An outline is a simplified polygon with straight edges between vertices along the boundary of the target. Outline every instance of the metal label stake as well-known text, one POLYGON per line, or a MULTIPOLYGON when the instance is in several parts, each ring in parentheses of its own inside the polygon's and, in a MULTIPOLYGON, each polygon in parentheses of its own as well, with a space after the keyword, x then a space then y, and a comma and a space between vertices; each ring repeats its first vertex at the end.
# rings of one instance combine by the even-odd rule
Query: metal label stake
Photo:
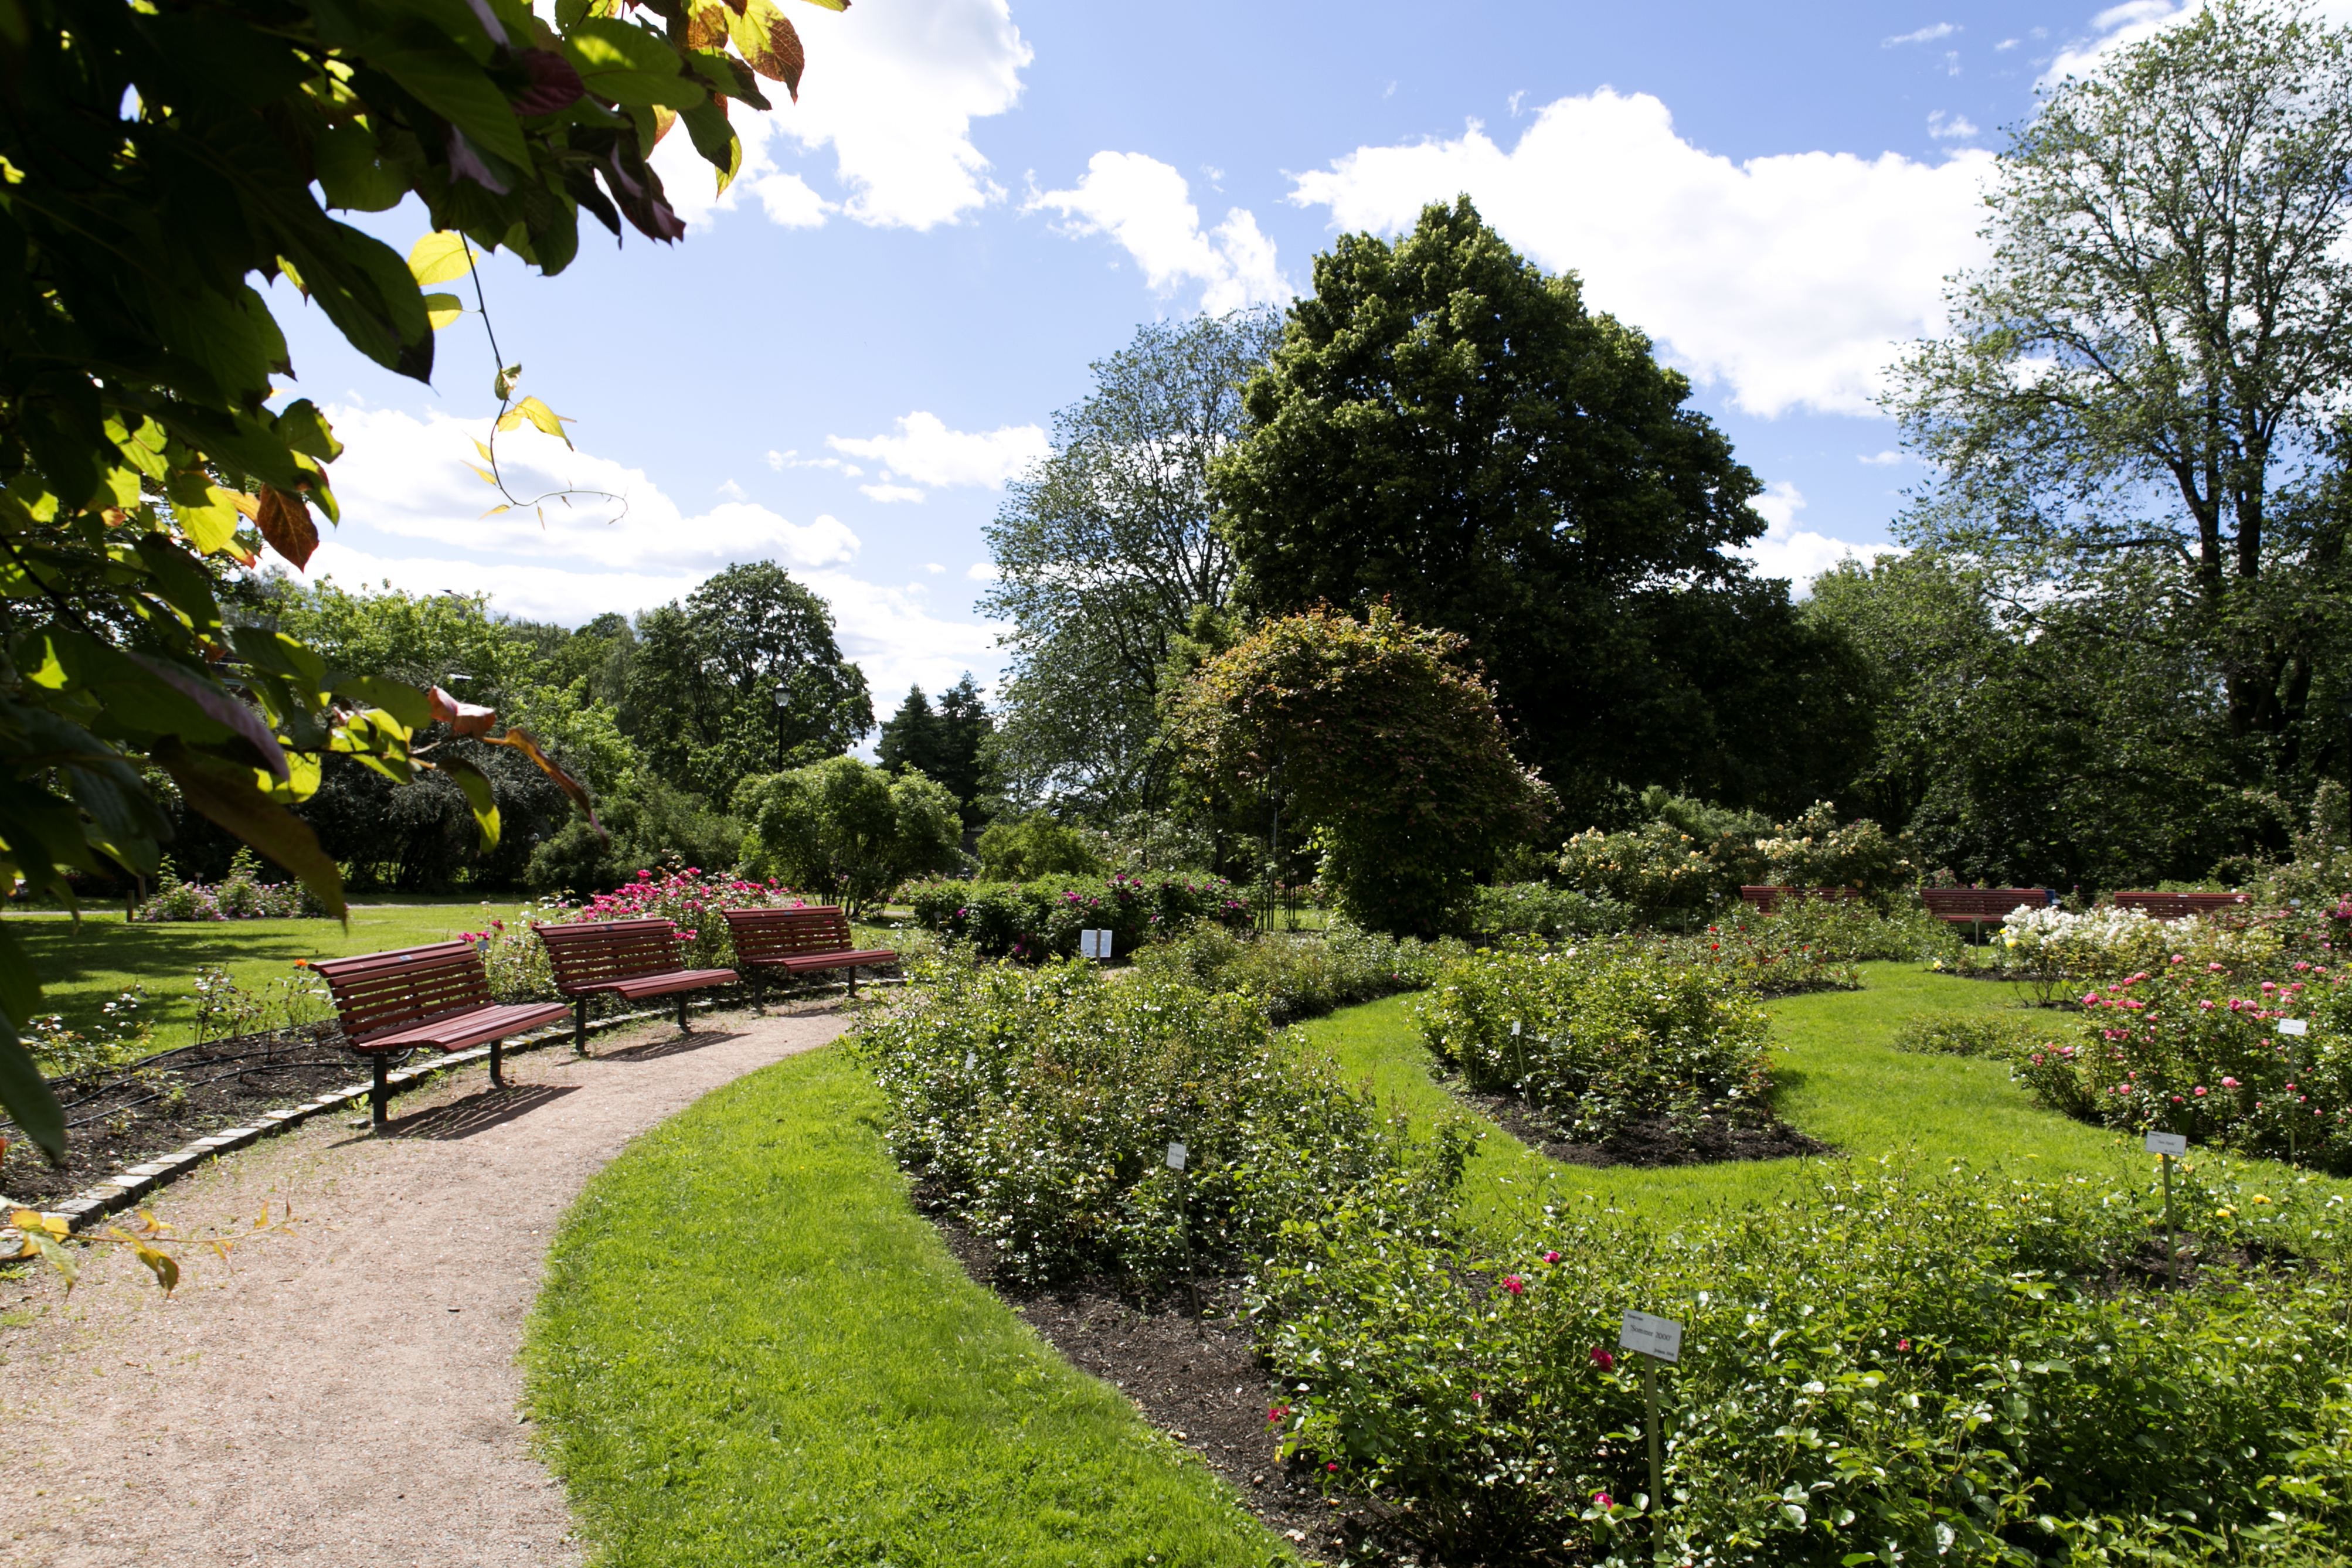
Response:
POLYGON ((2149 1131, 2144 1141, 2144 1149, 2160 1155, 2165 1204, 2168 1276, 2176 1288, 2179 1282, 2179 1260, 2173 1195, 2172 1165, 2174 1159, 2185 1154, 2188 1141, 2184 1134, 2149 1131))
POLYGON ((1660 1363, 1677 1363, 1683 1333, 1682 1325, 1673 1320, 1629 1310, 1623 1313, 1619 1348, 1640 1354, 1643 1359, 1654 1563, 1664 1568, 1668 1559, 1665 1531, 1662 1455, 1654 1367, 1660 1363))

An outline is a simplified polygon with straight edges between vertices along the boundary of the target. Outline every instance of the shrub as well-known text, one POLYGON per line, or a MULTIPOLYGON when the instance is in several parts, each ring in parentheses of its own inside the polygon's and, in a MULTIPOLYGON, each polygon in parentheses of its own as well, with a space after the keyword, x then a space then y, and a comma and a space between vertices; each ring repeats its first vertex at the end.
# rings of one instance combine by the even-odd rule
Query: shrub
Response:
POLYGON ((1553 887, 1540 881, 1477 888, 1469 901, 1464 922, 1470 936, 1488 942, 1508 936, 1532 936, 1552 940, 1625 931, 1634 924, 1635 910, 1603 894, 1553 887))
POLYGON ((1624 951, 1647 953, 1652 958, 1686 964, 1720 976, 1728 983, 1760 998, 1826 990, 1860 988, 1863 979, 1852 961, 1832 956, 1804 939, 1811 932, 1800 922, 1784 922, 1781 916, 1752 916, 1726 918, 1725 923, 1685 936, 1669 936, 1622 941, 1614 945, 1624 951))
MULTIPOLYGON (((2097 1554, 2110 1540, 2144 1540, 2161 1520, 2185 1546, 2227 1534, 2239 1549, 2296 1541, 2316 1553, 2352 1523, 2352 1387, 2342 1298, 2294 1266, 2238 1270, 2208 1261, 2209 1290, 2144 1291, 2131 1270, 2162 1209, 2150 1189, 1876 1167, 1846 1170, 1769 1207, 1657 1229, 1563 1216, 1502 1257, 1346 1213, 1288 1228, 1253 1301, 1260 1345, 1290 1393, 1279 1413, 1287 1453, 1321 1469, 1331 1490, 1380 1497, 1452 1561, 1648 1561, 1652 1527, 1632 1500, 1647 1490, 1641 1370, 1615 1355, 1621 1312, 1637 1307, 1683 1322, 1681 1361, 1656 1376, 1665 1444, 1668 1561, 1708 1565, 2205 1561, 2097 1554)), ((2252 1195, 2231 1173, 2178 1174, 2183 1200, 2207 1221, 2206 1253, 2294 1258, 2329 1218, 2292 1186, 2252 1195)))
POLYGON ((1247 928, 1253 913, 1229 882, 1200 873, 1164 873, 1150 874, 1003 883, 939 880, 910 884, 899 890, 899 899, 910 905, 916 924, 953 941, 970 943, 982 955, 1034 961, 1076 953, 1078 933, 1085 929, 1111 929, 1115 953, 1124 956, 1150 942, 1173 936, 1203 920, 1233 929, 1247 928))
POLYGON ((146 1000, 142 986, 135 985, 101 1005, 99 1020, 88 1033, 67 1029, 61 1014, 32 1016, 24 1042, 43 1078, 60 1079, 115 1068, 155 1053, 152 1024, 139 1014, 146 1000))
POLYGON ((2345 972, 2297 960, 2284 983, 2253 980, 2214 959, 2200 964, 2180 955, 2081 998, 2085 1015, 2074 1040, 2031 1051, 2017 1064, 2018 1077, 2052 1108, 2130 1132, 2179 1132, 2200 1143, 2343 1172, 2352 1172, 2352 1015, 2345 972), (2278 1032, 2283 1019, 2301 1019, 2309 1031, 2300 1036, 2278 1032))
POLYGON ((1099 876, 1108 869, 1105 858, 1097 852, 1095 839, 1082 829, 1059 823, 1042 814, 1034 814, 1016 822, 998 821, 980 834, 976 845, 982 878, 993 881, 1024 882, 1055 876, 1099 876))
POLYGON ((1837 901, 1808 898, 1783 904, 1775 915, 1763 915, 1744 904, 1718 918, 1717 926, 1811 954, 1830 964, 1853 964, 1870 961, 1921 961, 1957 956, 1964 946, 1954 927, 1932 915, 1916 903, 1899 903, 1884 911, 1860 900, 1837 901))
POLYGON ((2021 1060, 2038 1047, 2053 1043, 2052 1035, 2065 1027, 2060 1020, 2009 1018, 1985 1014, 1932 1013, 1915 1016, 1898 1026, 1892 1041, 1896 1050, 1915 1053, 1996 1058, 2006 1061, 2021 1060))
POLYGON ((2065 986, 2102 985, 2137 971, 2161 967, 2176 953, 2193 965, 2219 962, 2228 967, 2266 967, 2279 953, 2279 938, 2270 927, 2229 915, 2209 915, 2158 922, 2138 909, 2103 905, 2080 913, 2044 905, 2016 910, 2005 918, 1992 954, 1999 969, 2040 987, 2042 1001, 2053 1000, 2065 986))
POLYGON ((326 917, 327 910, 299 883, 268 883, 260 881, 261 862, 250 849, 240 845, 232 860, 227 876, 219 884, 181 882, 167 856, 160 864, 158 892, 136 909, 134 919, 153 923, 310 917, 326 917))
POLYGON ((1283 1222, 1347 1200, 1371 1202, 1401 1221, 1429 1225, 1447 1209, 1471 1141, 1465 1125, 1448 1123, 1431 1139, 1384 1120, 1333 1064, 1273 1028, 1251 1000, 1146 972, 1112 983, 1084 963, 1054 963, 1034 970, 962 961, 934 962, 888 1009, 867 1016, 853 1038, 891 1103, 887 1136, 900 1163, 934 1181, 941 1202, 995 1250, 999 1274, 1023 1283, 1108 1270, 1151 1282, 1190 1267, 1220 1269, 1265 1252, 1283 1222), (1188 1147, 1181 1176, 1164 1162, 1171 1141, 1188 1147))
POLYGON ((1212 990, 1239 992, 1258 1002, 1274 1023, 1283 1024, 1402 991, 1424 989, 1433 981, 1443 955, 1458 950, 1458 944, 1426 945, 1413 938, 1395 939, 1339 923, 1319 936, 1245 933, 1202 922, 1170 941, 1148 945, 1138 953, 1138 967, 1151 974, 1181 978, 1212 990))
POLYGON ((869 908, 902 880, 954 869, 961 862, 961 821, 950 793, 916 770, 894 778, 852 757, 841 756, 784 773, 743 780, 734 798, 735 810, 751 823, 742 843, 741 871, 749 877, 786 879, 840 900, 853 915, 869 908))
POLYGON ((1555 867, 1568 886, 1632 906, 1648 924, 1688 929, 1734 904, 1743 884, 1856 889, 1875 907, 1890 911, 1900 903, 1897 895, 1916 885, 1919 873, 1900 843, 1866 818, 1841 827, 1830 804, 1820 802, 1791 822, 1768 827, 1754 814, 1726 811, 1653 788, 1640 800, 1650 820, 1612 832, 1594 827, 1568 840, 1555 867))
POLYGON ((1419 1007, 1419 1022, 1429 1049, 1478 1090, 1511 1090, 1554 1113, 1566 1134, 1581 1141, 1602 1142, 1637 1116, 1662 1113, 1682 1120, 1727 1103, 1759 1103, 1768 1094, 1766 1018, 1751 999, 1719 973, 1634 948, 1551 948, 1524 941, 1493 951, 1465 955, 1442 967, 1431 994, 1419 1007))

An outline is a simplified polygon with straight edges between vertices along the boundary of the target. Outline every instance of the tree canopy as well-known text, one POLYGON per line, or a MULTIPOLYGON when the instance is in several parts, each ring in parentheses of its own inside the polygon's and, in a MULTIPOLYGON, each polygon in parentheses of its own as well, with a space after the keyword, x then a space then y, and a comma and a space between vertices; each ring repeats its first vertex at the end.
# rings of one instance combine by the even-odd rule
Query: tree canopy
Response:
POLYGON ((1015 485, 986 537, 999 575, 979 607, 1013 623, 1003 641, 1013 650, 995 753, 1010 790, 1027 803, 1059 795, 1113 810, 1164 805, 1170 768, 1153 742, 1162 665, 1198 611, 1224 609, 1235 580, 1235 561, 1213 524, 1208 481, 1213 460, 1242 430, 1241 384, 1268 354, 1280 328, 1273 312, 1255 310, 1142 327, 1126 348, 1092 366, 1095 387, 1080 403, 1055 415, 1053 455, 1015 485))
POLYGON ((1314 293, 1295 304, 1280 346, 1247 386, 1248 431, 1216 461, 1214 491, 1253 604, 1272 614, 1325 602, 1360 611, 1385 601, 1408 621, 1460 633, 1492 676, 1524 750, 1573 801, 1597 802, 1614 782, 1669 781, 1723 798, 1801 804, 1835 781, 1838 745, 1800 747, 1762 712, 1832 684, 1839 653, 1797 622, 1783 586, 1753 582, 1735 550, 1765 527, 1748 504, 1760 486, 1712 422, 1687 407, 1687 380, 1656 363, 1642 333, 1586 308, 1574 275, 1547 276, 1511 251, 1465 199, 1425 208, 1412 232, 1392 243, 1370 235, 1344 235, 1314 263, 1314 293))
POLYGON ((2220 690, 2240 783, 2303 794, 2342 739, 2329 696, 2349 689, 2344 460, 2352 348, 2352 262, 2344 246, 2352 195, 2352 37, 2304 8, 2215 0, 2186 21, 2106 57, 2091 75, 2060 83, 2001 156, 1989 195, 1991 260, 1956 280, 1948 299, 1949 332, 1911 352, 1888 399, 1910 444, 1942 477, 1905 516, 1906 537, 1976 562, 2014 604, 2023 629, 2102 603, 2128 606, 2112 632, 2197 662, 2220 690))
POLYGON ((941 695, 936 709, 919 685, 913 686, 897 712, 882 724, 877 746, 877 760, 894 774, 911 768, 926 775, 950 791, 968 822, 978 814, 978 801, 989 784, 990 765, 986 745, 993 732, 994 722, 969 671, 941 695))

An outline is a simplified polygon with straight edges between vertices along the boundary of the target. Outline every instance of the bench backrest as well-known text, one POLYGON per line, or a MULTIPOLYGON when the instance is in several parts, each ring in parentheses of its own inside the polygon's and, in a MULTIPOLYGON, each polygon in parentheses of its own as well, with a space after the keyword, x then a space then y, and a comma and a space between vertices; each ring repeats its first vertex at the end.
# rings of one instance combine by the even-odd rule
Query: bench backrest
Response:
POLYGON ((471 942, 457 940, 417 947, 337 959, 315 960, 309 966, 328 982, 346 1039, 355 1043, 490 1005, 486 971, 478 949, 471 942))
POLYGON ((2153 918, 2170 918, 2204 914, 2247 904, 2251 900, 2243 894, 2207 893, 2119 892, 2113 896, 2117 907, 2141 909, 2153 918))
POLYGON ((2047 890, 2037 888, 1977 889, 1958 888, 1921 889, 1921 898, 1929 911, 1939 915, 1981 916, 1989 918, 2003 916, 2017 908, 2044 906, 2051 902, 2047 890))
POLYGON ((724 910, 740 961, 752 963, 853 950, 851 927, 843 910, 835 906, 805 906, 797 908, 751 908, 724 910))
POLYGON ((578 988, 683 969, 681 941, 672 923, 656 917, 628 920, 532 925, 547 948, 559 991, 568 994, 578 988))

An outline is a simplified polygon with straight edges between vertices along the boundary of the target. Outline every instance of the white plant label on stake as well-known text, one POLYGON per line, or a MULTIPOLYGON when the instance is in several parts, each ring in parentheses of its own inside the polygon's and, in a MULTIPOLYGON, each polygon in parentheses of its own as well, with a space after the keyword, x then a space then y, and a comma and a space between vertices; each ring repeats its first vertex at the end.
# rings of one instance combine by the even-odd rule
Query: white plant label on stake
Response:
POLYGON ((969 1049, 965 1054, 963 1066, 966 1072, 971 1071, 976 1066, 976 1053, 969 1049))
POLYGON ((2308 1034, 2308 1022, 2305 1019, 2289 1018, 2276 1020, 2276 1033, 2284 1036, 2304 1036, 2308 1034))
POLYGON ((1188 1154, 1187 1146, 1182 1142, 1171 1142, 1167 1147, 1165 1161, 1168 1169, 1180 1172, 1185 1169, 1188 1154))
POLYGON ((2144 1145, 2146 1152, 2176 1157, 2185 1155, 2189 1142, 2184 1134, 2151 1131, 2146 1134, 2144 1145))
POLYGON ((1085 929, 1079 934, 1079 953, 1081 956, 1107 961, 1112 956, 1113 933, 1107 929, 1085 929))
POLYGON ((1622 1349, 1636 1352, 1669 1364, 1677 1362, 1684 1330, 1679 1322, 1662 1317, 1629 1310, 1623 1313, 1620 1344, 1622 1349))
POLYGON ((1521 1023, 1516 1020, 1511 1023, 1510 1032, 1513 1037, 1518 1037, 1521 1032, 1521 1023))

